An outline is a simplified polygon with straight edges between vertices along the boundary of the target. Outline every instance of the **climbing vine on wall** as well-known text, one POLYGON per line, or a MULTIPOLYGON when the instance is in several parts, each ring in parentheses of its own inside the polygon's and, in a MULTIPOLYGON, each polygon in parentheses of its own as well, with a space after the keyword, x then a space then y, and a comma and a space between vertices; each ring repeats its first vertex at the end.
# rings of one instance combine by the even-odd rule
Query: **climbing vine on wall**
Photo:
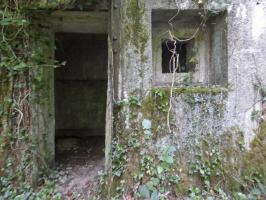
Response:
MULTIPOLYGON (((201 110, 209 114, 208 103, 215 100, 212 96, 222 96, 224 90, 220 88, 195 87, 176 89, 154 89, 143 100, 133 95, 117 103, 119 109, 115 118, 115 128, 116 134, 112 144, 111 156, 113 161, 112 165, 110 182, 112 187, 106 189, 106 193, 115 198, 121 198, 121 196, 154 199, 166 199, 172 195, 186 195, 193 199, 227 199, 232 197, 236 199, 259 199, 265 194, 265 161, 265 155, 257 157, 261 151, 265 151, 265 135, 266 129, 264 121, 260 121, 261 125, 257 136, 251 146, 251 152, 246 152, 243 142, 243 136, 238 128, 226 131, 218 137, 211 137, 216 133, 207 133, 197 140, 188 140, 194 142, 193 159, 188 162, 180 160, 180 152, 177 146, 173 141, 173 134, 179 127, 175 126, 175 113, 169 111, 171 98, 181 98, 185 106, 197 112, 201 110), (229 141, 229 148, 221 148, 220 144, 224 141, 229 141), (169 118, 170 134, 166 123, 168 111, 169 118), (197 184, 190 183, 191 176, 197 180, 197 184), (244 159, 242 163, 238 162, 238 158, 244 159), (241 176, 236 176, 239 172, 241 176)), ((46 67, 53 67, 56 63, 47 64, 46 48, 51 45, 45 34, 41 34, 42 24, 34 23, 37 10, 64 9, 74 2, 65 0, 60 1, 6 0, 0 0, 0 24, 1 28, 0 37, 0 129, 1 133, 0 142, 0 197, 4 199, 60 199, 58 195, 54 194, 53 183, 44 178, 35 180, 38 163, 45 164, 39 157, 36 147, 38 143, 31 134, 31 98, 32 90, 41 90, 43 86, 43 77, 33 72, 46 67), (31 187, 33 182, 37 186, 45 185, 39 192, 35 192, 31 187)), ((141 29, 134 33, 133 44, 142 51, 147 38, 147 33, 141 29)), ((132 28, 139 28, 142 18, 135 16, 144 12, 131 0, 133 8, 126 11, 133 16, 132 28)), ((204 114, 198 119, 191 122, 193 128, 206 118, 204 114)), ((222 115, 223 105, 216 103, 217 113, 222 115)), ((201 133, 199 129, 192 129, 191 137, 201 133)), ((202 4, 208 1, 197 0, 196 3, 202 4)), ((264 89, 259 85, 259 90, 264 94, 264 89)), ((43 18, 41 14, 37 14, 39 19, 43 18)), ((105 184, 103 178, 100 183, 105 184)))
MULTIPOLYGON (((117 199, 121 198, 130 199, 169 199, 184 198, 188 196, 193 199, 262 199, 266 193, 264 171, 261 166, 250 160, 252 151, 260 149, 264 151, 264 144, 248 152, 245 148, 244 137, 240 127, 224 128, 224 114, 225 109, 224 100, 229 89, 220 87, 199 86, 175 87, 175 73, 173 73, 172 85, 168 88, 153 88, 144 98, 132 95, 119 102, 115 117, 115 136, 111 154, 112 162, 111 176, 106 178, 107 194, 110 198, 117 199), (182 127, 182 122, 186 123, 187 127, 182 127), (176 109, 170 109, 173 104, 176 109)), ((205 1, 195 0, 195 3, 206 9, 213 4, 218 4, 223 7, 228 5, 229 1, 216 0, 205 1)), ((260 143, 264 140, 263 136, 265 132, 260 127, 259 132, 260 143)), ((175 35, 169 30, 170 39, 176 39, 175 35)), ((203 22, 200 26, 204 27, 207 16, 203 16, 203 22)), ((261 160, 265 160, 264 154, 257 154, 261 160)), ((189 40, 196 36, 196 31, 189 40)), ((264 121, 261 121, 261 126, 264 127, 264 121)), ((178 1, 175 1, 178 9, 178 1)))
MULTIPOLYGON (((240 127, 233 127, 220 131, 206 124, 212 108, 218 109, 216 115, 221 117, 213 124, 223 120, 223 105, 217 102, 217 96, 219 97, 225 89, 220 88, 183 87, 185 88, 175 88, 173 94, 175 99, 181 96, 178 101, 179 104, 185 103, 188 107, 187 114, 195 113, 199 115, 192 116, 192 125, 191 130, 185 138, 180 138, 175 134, 179 134, 175 128, 175 122, 171 123, 173 133, 169 134, 166 123, 166 116, 169 105, 168 101, 170 93, 170 89, 154 89, 143 100, 133 95, 119 103, 119 111, 116 117, 116 136, 113 141, 112 161, 112 176, 110 185, 108 177, 102 183, 108 185, 108 192, 102 195, 109 195, 115 199, 124 197, 129 198, 165 199, 189 196, 192 199, 262 199, 266 192, 264 163, 265 155, 257 152, 264 152, 265 128, 265 122, 261 121, 261 127, 258 131, 257 137, 251 145, 251 150, 246 150, 244 141, 244 137, 240 127), (182 148, 182 139, 185 144, 182 148)), ((172 112, 171 118, 174 122, 175 116, 172 112)))
POLYGON ((41 13, 36 14, 37 10, 46 10, 58 8, 63 9, 72 2, 65 0, 60 1, 16 0, 12 1, 8 0, 0 0, 0 7, 0 82, 0 129, 1 133, 0 140, 0 199, 50 199, 59 197, 53 195, 53 183, 42 178, 38 179, 40 171, 45 172, 47 166, 45 162, 38 152, 38 142, 31 131, 32 124, 31 119, 32 112, 31 105, 37 98, 32 95, 33 90, 37 91, 43 89, 43 77, 37 72, 47 67, 52 67, 56 64, 49 59, 46 52, 47 47, 51 48, 51 43, 43 32, 41 23, 38 20, 44 17, 41 13), (38 186, 45 184, 38 194, 32 189, 32 185, 38 186), (36 22, 36 15, 38 19, 36 22))

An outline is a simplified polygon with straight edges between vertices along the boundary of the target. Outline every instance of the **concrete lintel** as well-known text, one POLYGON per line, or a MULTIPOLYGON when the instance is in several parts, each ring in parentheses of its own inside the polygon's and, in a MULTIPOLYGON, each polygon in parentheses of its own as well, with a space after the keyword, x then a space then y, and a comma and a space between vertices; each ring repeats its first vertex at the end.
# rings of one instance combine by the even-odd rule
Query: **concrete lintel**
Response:
POLYGON ((108 21, 108 12, 94 11, 89 12, 79 11, 54 11, 49 18, 49 21, 51 21, 53 27, 53 31, 56 32, 64 32, 83 33, 94 33, 96 34, 107 33, 108 21))

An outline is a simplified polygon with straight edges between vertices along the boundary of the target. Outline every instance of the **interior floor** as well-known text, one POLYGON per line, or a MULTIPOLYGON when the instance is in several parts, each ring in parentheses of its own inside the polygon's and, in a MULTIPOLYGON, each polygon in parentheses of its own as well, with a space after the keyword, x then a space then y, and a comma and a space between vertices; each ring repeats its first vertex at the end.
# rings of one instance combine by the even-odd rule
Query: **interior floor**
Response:
POLYGON ((104 169, 104 153, 103 149, 105 145, 105 124, 106 102, 107 78, 107 34, 75 33, 67 33, 63 32, 55 34, 55 42, 56 46, 55 55, 55 59, 60 63, 65 62, 66 65, 55 69, 55 76, 54 80, 55 88, 55 132, 56 140, 55 159, 58 172, 57 190, 63 195, 62 199, 81 200, 91 199, 94 193, 97 182, 96 178, 99 171, 104 169))
POLYGON ((97 136, 93 137, 62 137, 56 138, 56 167, 58 171, 57 191, 62 194, 63 199, 82 199, 86 200, 91 198, 95 194, 98 172, 104 169, 104 151, 103 151, 105 143, 103 136, 97 136))

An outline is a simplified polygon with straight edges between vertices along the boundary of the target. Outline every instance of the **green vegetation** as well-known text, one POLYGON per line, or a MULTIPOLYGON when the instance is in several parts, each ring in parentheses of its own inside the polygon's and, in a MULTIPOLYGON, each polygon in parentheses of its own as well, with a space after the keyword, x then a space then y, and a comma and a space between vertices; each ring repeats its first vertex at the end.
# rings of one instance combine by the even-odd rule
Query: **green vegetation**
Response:
POLYGON ((37 136, 32 134, 32 107, 33 103, 44 105, 50 91, 46 84, 47 81, 44 74, 57 64, 50 59, 49 51, 53 49, 53 44, 46 32, 46 27, 42 24, 46 16, 45 11, 41 12, 36 12, 37 9, 45 10, 54 9, 58 7, 64 9, 68 1, 39 1, 29 0, 16 1, 2 0, 0 3, 0 13, 1 17, 0 22, 1 29, 0 36, 0 76, 1 80, 0 85, 0 172, 0 199, 60 199, 58 195, 54 193, 54 183, 47 178, 39 178, 41 174, 44 176, 45 172, 50 172, 47 161, 49 150, 44 153, 40 151, 39 140, 46 142, 46 135, 37 136))
MULTIPOLYGON (((244 138, 240 127, 233 127, 221 133, 204 133, 204 135, 195 135, 191 143, 189 137, 186 145, 187 150, 178 147, 174 141, 170 140, 161 145, 166 138, 171 137, 167 131, 165 120, 169 105, 170 89, 164 88, 155 88, 143 99, 132 96, 125 100, 120 105, 116 118, 117 122, 115 144, 111 156, 114 164, 113 175, 116 181, 112 184, 106 179, 106 184, 115 188, 109 195, 113 197, 118 198, 127 191, 129 195, 136 198, 167 199, 169 195, 180 197, 188 196, 192 199, 227 199, 231 198, 236 200, 245 199, 262 199, 266 193, 265 186, 265 162, 259 163, 259 160, 265 160, 265 141, 265 122, 262 122, 258 133, 251 145, 251 150, 246 150, 244 146, 244 138), (128 115, 130 120, 126 126, 124 122, 128 115)), ((215 87, 214 88, 202 87, 182 87, 180 88, 174 88, 174 98, 181 98, 179 103, 183 102, 188 105, 190 109, 209 114, 208 108, 206 103, 210 101, 217 110, 216 115, 223 117, 223 104, 215 102, 216 97, 225 96, 227 89, 215 87), (186 99, 189 97, 197 100, 192 103, 186 99)), ((172 112, 171 118, 175 118, 172 112)), ((202 124, 195 124, 196 127, 202 124)))
MULTIPOLYGON (((220 133, 215 129, 211 132, 201 132, 197 128, 208 123, 203 119, 211 113, 207 103, 211 103, 214 115, 218 120, 223 117, 223 103, 216 101, 216 97, 221 97, 221 102, 226 95, 228 89, 216 87, 178 87, 173 89, 174 98, 179 99, 178 103, 183 103, 188 113, 193 111, 197 112, 198 122, 191 116, 192 124, 190 138, 186 138, 186 144, 178 143, 182 136, 169 133, 166 124, 166 115, 169 108, 170 88, 155 88, 143 99, 133 96, 118 103, 114 121, 115 138, 113 138, 111 155, 112 163, 110 174, 103 173, 100 179, 101 195, 113 197, 113 199, 119 198, 124 194, 138 198, 167 199, 169 195, 176 197, 189 196, 193 200, 206 199, 227 199, 232 198, 236 200, 254 199, 263 199, 266 194, 266 122, 261 120, 261 112, 252 112, 252 119, 260 122, 260 127, 257 131, 255 139, 251 143, 250 150, 245 150, 243 134, 240 127, 233 127, 224 132, 220 133)), ((55 193, 54 188, 53 177, 46 177, 44 172, 50 172, 46 159, 39 151, 39 139, 32 135, 31 129, 31 110, 30 106, 33 101, 44 105, 50 89, 45 84, 46 80, 44 74, 46 70, 57 65, 49 57, 48 52, 53 46, 40 20, 45 18, 45 14, 38 13, 38 20, 33 11, 38 9, 47 10, 58 8, 63 9, 67 7, 68 1, 32 1, 27 0, 17 1, 1 0, 0 4, 1 24, 0 63, 0 129, 1 133, 0 142, 0 199, 60 199, 60 195, 55 193), (33 95, 33 90, 38 92, 33 95)), ((127 40, 133 44, 144 60, 143 54, 148 38, 148 33, 143 23, 144 9, 138 0, 129 0, 127 6, 126 13, 128 17, 126 24, 127 34, 127 40)), ((171 127, 178 133, 179 128, 175 124, 175 113, 171 113, 171 127)), ((260 92, 264 103, 266 91, 260 84, 255 86, 260 92)), ((45 134, 42 139, 46 141, 45 134)))
POLYGON ((136 50, 140 53, 142 61, 143 60, 145 59, 144 54, 144 50, 146 46, 148 39, 149 35, 144 23, 143 24, 144 19, 145 7, 144 9, 139 0, 129 0, 127 4, 128 8, 127 6, 126 14, 128 18, 125 22, 126 37, 125 40, 130 42, 135 46, 136 50))

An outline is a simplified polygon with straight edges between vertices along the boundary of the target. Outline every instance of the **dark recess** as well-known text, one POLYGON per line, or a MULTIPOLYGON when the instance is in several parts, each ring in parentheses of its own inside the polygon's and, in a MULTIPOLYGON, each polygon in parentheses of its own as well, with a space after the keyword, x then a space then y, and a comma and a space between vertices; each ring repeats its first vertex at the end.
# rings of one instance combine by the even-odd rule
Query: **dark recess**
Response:
POLYGON ((162 43, 161 47, 162 49, 162 73, 173 73, 173 70, 176 69, 175 73, 185 73, 189 71, 187 63, 187 46, 186 42, 179 42, 175 40, 164 40, 162 43), (178 63, 178 67, 177 64, 177 55, 179 55, 178 63))

